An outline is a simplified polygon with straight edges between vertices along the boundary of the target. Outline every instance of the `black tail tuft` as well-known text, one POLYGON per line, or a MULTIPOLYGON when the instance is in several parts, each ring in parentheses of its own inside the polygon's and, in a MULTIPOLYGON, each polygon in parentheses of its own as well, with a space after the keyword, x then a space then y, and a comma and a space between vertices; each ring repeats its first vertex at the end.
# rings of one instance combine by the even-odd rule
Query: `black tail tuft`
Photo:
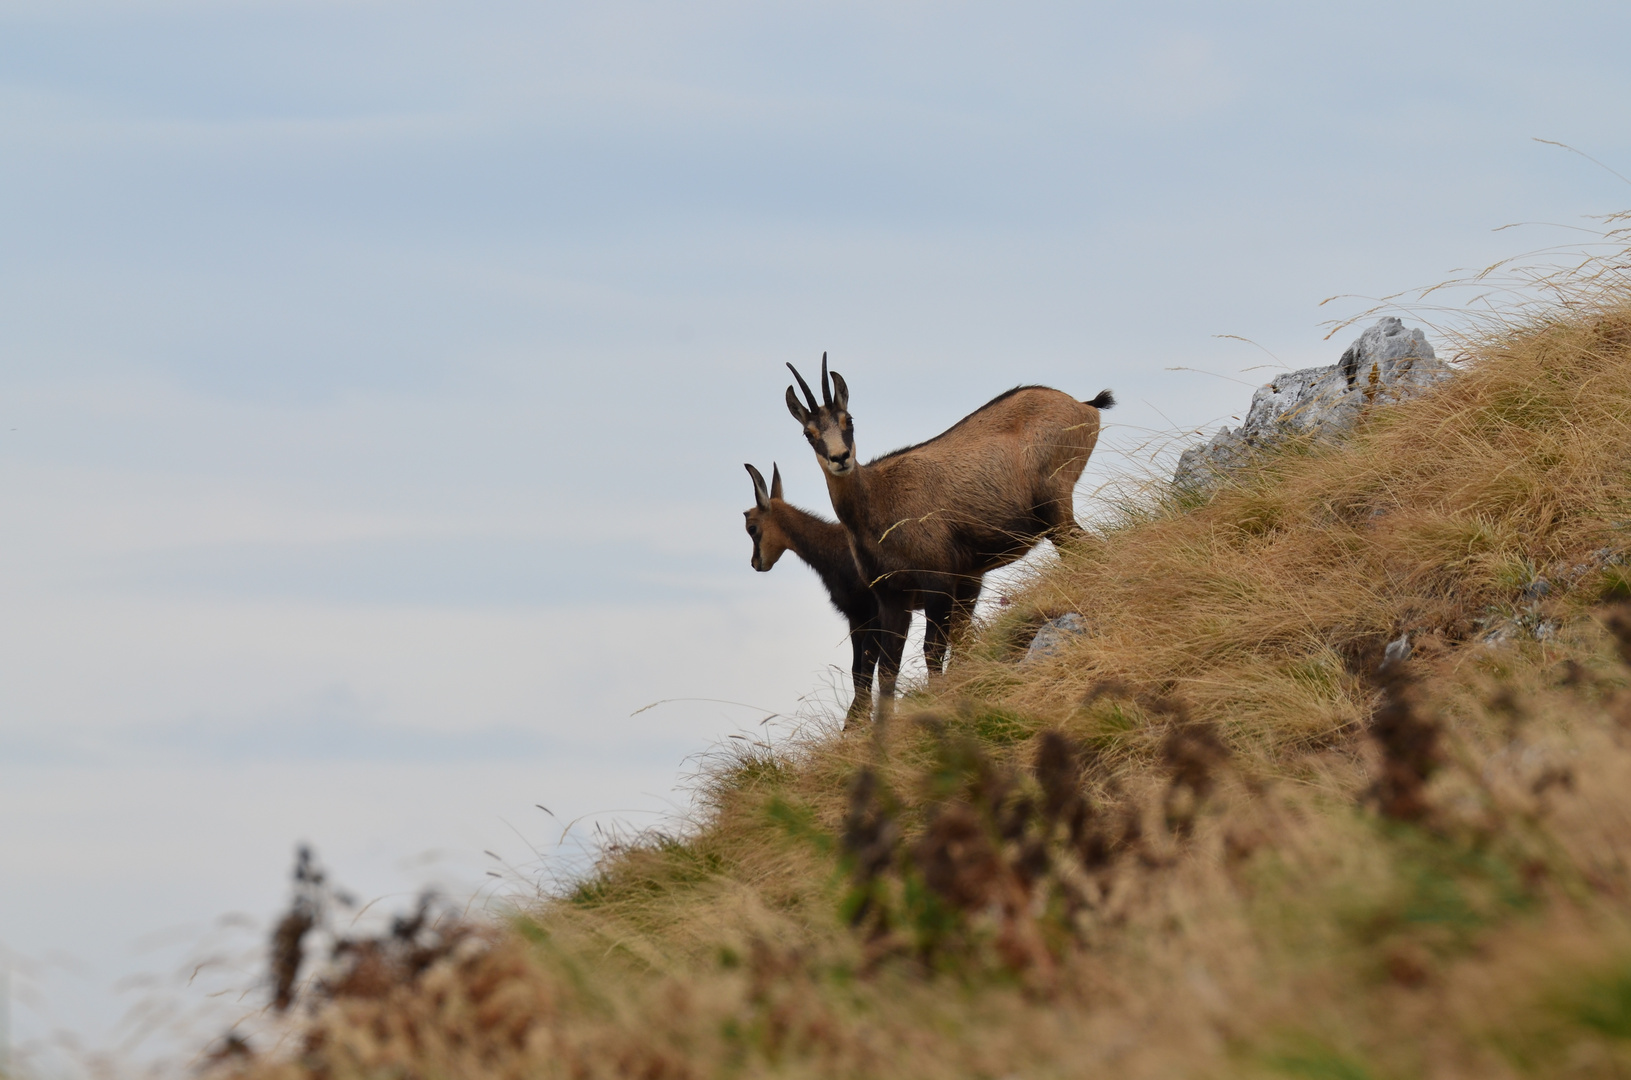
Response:
POLYGON ((1115 406, 1116 401, 1111 391, 1107 389, 1102 391, 1094 398, 1084 403, 1099 410, 1106 410, 1115 406))

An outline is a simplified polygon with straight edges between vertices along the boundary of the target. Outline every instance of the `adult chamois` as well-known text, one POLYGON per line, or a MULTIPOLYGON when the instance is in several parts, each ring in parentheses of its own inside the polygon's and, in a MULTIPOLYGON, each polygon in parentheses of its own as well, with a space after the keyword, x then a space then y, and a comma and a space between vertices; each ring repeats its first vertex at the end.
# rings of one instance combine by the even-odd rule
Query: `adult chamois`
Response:
POLYGON ((834 607, 849 621, 852 650, 853 699, 845 719, 845 729, 858 720, 871 717, 874 668, 878 669, 880 691, 886 701, 892 699, 910 620, 911 607, 903 611, 897 606, 884 616, 875 595, 863 578, 852 553, 845 527, 785 502, 779 468, 773 465, 772 480, 767 490, 762 474, 751 464, 745 464, 754 485, 755 507, 744 512, 747 531, 754 544, 751 564, 756 571, 768 572, 789 549, 818 573, 834 607))
POLYGON ((1115 405, 1108 389, 1086 403, 1046 386, 1019 386, 995 398, 935 438, 859 465, 846 383, 837 372, 828 373, 826 354, 822 359, 823 400, 820 405, 799 372, 788 364, 804 395, 804 403, 789 385, 785 401, 822 465, 833 508, 849 534, 857 564, 891 620, 915 597, 923 603, 926 618, 925 653, 931 675, 939 672, 951 640, 966 630, 986 572, 1015 561, 1046 536, 1058 541, 1083 534, 1074 517, 1073 490, 1097 441, 1101 411, 1115 405))

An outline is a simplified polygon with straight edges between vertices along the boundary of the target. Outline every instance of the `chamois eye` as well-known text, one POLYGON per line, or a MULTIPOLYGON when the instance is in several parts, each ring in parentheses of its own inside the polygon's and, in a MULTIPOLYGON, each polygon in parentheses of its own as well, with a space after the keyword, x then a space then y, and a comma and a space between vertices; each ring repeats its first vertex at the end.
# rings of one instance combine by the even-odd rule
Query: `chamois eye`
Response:
POLYGON ((747 531, 750 537, 757 538, 759 531, 758 527, 750 523, 747 527, 747 531))

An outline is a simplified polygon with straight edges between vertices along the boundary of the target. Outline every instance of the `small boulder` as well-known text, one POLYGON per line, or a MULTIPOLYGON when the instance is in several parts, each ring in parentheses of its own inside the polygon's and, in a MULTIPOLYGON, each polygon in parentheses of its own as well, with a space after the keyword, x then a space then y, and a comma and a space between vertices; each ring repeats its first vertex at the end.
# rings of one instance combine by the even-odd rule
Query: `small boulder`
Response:
POLYGON ((1055 655, 1067 640, 1088 633, 1089 627, 1083 616, 1077 613, 1069 613, 1046 621, 1038 630, 1020 664, 1028 664, 1043 658, 1055 655))
POLYGON ((1277 443, 1291 436, 1310 434, 1322 439, 1334 438, 1351 430, 1366 407, 1410 398, 1452 376, 1453 370, 1437 359, 1421 328, 1406 328, 1397 317, 1381 318, 1354 341, 1334 366, 1301 370, 1276 378, 1255 393, 1245 420, 1238 429, 1225 428, 1207 442, 1189 447, 1182 454, 1173 480, 1178 489, 1202 492, 1277 443))

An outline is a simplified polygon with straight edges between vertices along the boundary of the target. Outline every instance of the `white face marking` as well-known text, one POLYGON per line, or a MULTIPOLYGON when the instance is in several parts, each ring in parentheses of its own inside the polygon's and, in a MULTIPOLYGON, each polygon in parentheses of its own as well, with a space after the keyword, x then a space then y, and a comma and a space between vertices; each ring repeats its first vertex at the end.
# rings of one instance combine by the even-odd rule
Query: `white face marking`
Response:
POLYGON ((844 433, 835 426, 818 428, 810 432, 812 448, 816 450, 818 458, 823 466, 834 476, 844 476, 855 467, 856 458, 851 447, 846 445, 844 433), (843 455, 843 464, 835 462, 833 457, 843 455))

